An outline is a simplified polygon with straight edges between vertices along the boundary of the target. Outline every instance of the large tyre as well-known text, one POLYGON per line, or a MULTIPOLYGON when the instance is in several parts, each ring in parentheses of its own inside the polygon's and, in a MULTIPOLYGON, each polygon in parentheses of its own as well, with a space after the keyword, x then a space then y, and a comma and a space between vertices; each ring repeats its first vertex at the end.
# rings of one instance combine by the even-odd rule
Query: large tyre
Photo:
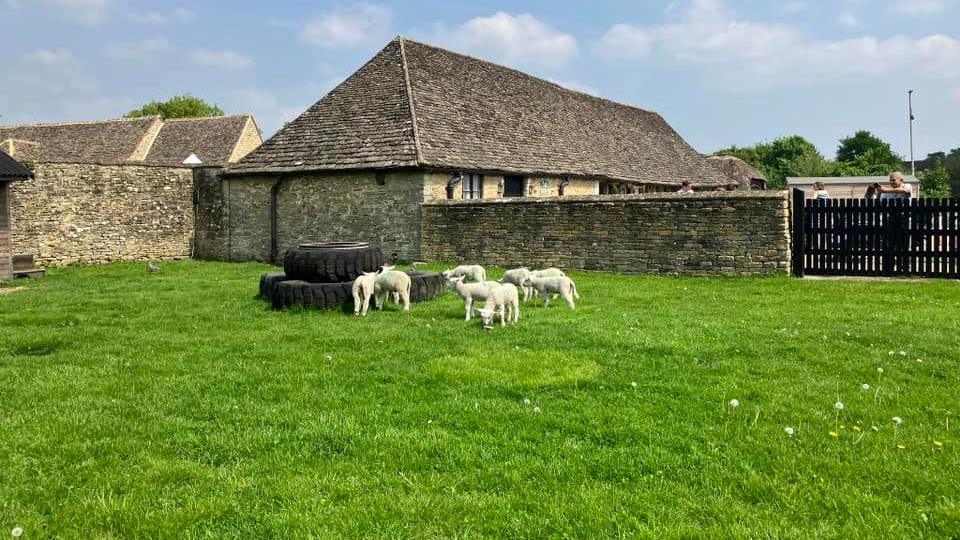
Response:
POLYGON ((299 306, 310 309, 335 309, 341 307, 352 295, 352 282, 324 283, 310 283, 300 280, 280 281, 274 289, 272 299, 273 309, 280 310, 299 306))
POLYGON ((384 263, 382 251, 377 247, 372 247, 365 243, 347 242, 316 244, 311 243, 301 244, 297 248, 288 251, 284 260, 284 270, 288 280, 300 280, 317 283, 336 283, 352 281, 363 272, 372 272, 378 270, 384 263))
POLYGON ((415 270, 406 272, 411 279, 411 302, 420 302, 429 300, 443 293, 445 288, 445 281, 441 274, 433 272, 415 270))
POLYGON ((260 275, 259 295, 261 298, 272 299, 276 285, 281 282, 287 280, 286 274, 280 273, 268 274, 266 273, 260 275))

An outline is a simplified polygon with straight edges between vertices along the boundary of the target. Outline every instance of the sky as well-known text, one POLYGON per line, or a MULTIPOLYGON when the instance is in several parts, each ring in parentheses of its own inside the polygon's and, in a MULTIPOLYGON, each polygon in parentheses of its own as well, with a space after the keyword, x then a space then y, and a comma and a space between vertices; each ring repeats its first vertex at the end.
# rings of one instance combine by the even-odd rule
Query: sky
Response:
POLYGON ((92 120, 118 117, 148 101, 188 93, 216 103, 228 113, 253 113, 266 137, 310 106, 361 66, 397 34, 510 66, 579 91, 658 111, 696 150, 707 153, 732 145, 743 146, 799 133, 810 140, 828 157, 833 157, 839 138, 867 129, 890 142, 898 153, 909 158, 907 89, 914 89, 916 157, 960 146, 960 0, 787 0, 776 2, 749 0, 622 1, 562 2, 552 1, 376 1, 366 2, 211 0, 0 0, 0 35, 4 35, 4 64, 0 72, 0 124, 92 120))

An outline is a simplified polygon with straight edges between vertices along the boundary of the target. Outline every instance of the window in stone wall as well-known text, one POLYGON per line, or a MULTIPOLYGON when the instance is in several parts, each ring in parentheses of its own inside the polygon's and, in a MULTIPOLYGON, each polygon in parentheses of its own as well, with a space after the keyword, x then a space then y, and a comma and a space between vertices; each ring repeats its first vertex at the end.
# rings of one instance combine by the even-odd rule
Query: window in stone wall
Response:
POLYGON ((524 194, 524 177, 519 175, 504 175, 504 182, 503 197, 522 197, 524 194))
POLYGON ((463 199, 483 199, 483 174, 464 174, 462 196, 463 199))

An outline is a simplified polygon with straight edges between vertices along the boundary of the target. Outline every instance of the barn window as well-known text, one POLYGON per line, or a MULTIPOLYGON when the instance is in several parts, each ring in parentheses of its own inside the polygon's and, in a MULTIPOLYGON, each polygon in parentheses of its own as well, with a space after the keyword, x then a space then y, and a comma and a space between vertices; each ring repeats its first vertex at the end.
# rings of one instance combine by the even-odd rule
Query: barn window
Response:
POLYGON ((519 175, 504 175, 504 185, 503 196, 508 197, 520 197, 524 195, 524 177, 519 175))
POLYGON ((463 178, 463 182, 462 199, 483 199, 483 174, 465 174, 463 178))

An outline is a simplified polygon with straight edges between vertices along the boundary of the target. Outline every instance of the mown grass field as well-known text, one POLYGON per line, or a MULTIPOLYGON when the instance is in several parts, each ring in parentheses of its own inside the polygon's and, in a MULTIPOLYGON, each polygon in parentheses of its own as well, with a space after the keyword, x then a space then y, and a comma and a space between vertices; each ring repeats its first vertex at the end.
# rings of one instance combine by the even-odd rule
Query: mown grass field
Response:
POLYGON ((26 538, 243 537, 616 537, 620 536, 947 537, 960 535, 960 439, 960 357, 960 284, 810 281, 787 279, 700 279, 574 274, 582 299, 576 311, 525 304, 519 325, 487 332, 462 320, 462 305, 451 293, 401 314, 394 305, 360 320, 339 312, 273 312, 255 296, 262 265, 184 261, 164 264, 162 273, 148 274, 140 263, 56 270, 18 292, 0 295, 0 528, 0 537, 20 525, 26 538))

